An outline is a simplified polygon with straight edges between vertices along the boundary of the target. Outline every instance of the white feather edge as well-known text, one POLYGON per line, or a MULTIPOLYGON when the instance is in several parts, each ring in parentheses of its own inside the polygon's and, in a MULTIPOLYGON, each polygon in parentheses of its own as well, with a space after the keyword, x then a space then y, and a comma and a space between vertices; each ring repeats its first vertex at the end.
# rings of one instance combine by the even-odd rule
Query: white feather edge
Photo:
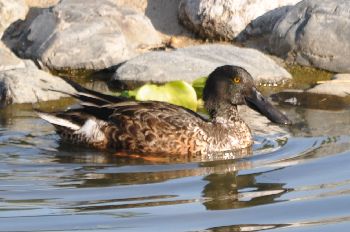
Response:
POLYGON ((88 140, 93 141, 101 141, 105 139, 105 135, 104 134, 101 130, 101 124, 105 124, 103 122, 95 120, 96 119, 88 119, 80 129, 74 132, 76 134, 81 134, 85 136, 88 140))
POLYGON ((55 116, 45 113, 40 112, 36 112, 40 118, 44 119, 44 120, 49 122, 49 123, 65 127, 69 128, 75 131, 80 129, 82 127, 80 126, 75 124, 65 119, 59 118, 55 116))

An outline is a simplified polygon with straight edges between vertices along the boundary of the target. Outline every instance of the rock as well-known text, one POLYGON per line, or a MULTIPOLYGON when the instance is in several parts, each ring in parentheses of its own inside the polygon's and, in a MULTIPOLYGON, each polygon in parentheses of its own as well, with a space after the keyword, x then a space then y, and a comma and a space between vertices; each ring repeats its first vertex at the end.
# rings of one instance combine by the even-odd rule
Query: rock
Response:
POLYGON ((178 19, 178 10, 179 4, 181 0, 170 0, 166 1, 162 0, 113 0, 117 4, 123 6, 129 7, 136 10, 141 12, 147 16, 150 20, 155 29, 158 31, 163 41, 168 45, 175 48, 182 47, 191 46, 195 44, 201 44, 202 40, 198 40, 194 34, 185 28, 180 23, 178 19))
POLYGON ((112 0, 119 6, 125 6, 133 9, 138 10, 142 12, 146 12, 145 11, 148 5, 148 1, 150 0, 112 0))
POLYGON ((236 38, 237 41, 243 43, 247 47, 256 48, 263 51, 268 51, 269 45, 268 47, 270 37, 274 27, 276 24, 293 6, 283 6, 270 11, 255 19, 250 22, 247 26, 236 38))
POLYGON ((292 62, 296 62, 302 65, 311 66, 335 72, 350 72, 350 42, 349 44, 350 30, 350 1, 342 0, 325 0, 321 1, 315 0, 304 0, 291 9, 287 13, 274 27, 269 43, 269 50, 273 53, 286 59, 292 62))
POLYGON ((195 32, 202 36, 216 39, 217 38, 222 38, 230 40, 234 39, 240 32, 244 30, 247 25, 253 20, 267 12, 276 8, 288 5, 294 5, 301 0, 277 0, 273 1, 269 0, 242 0, 238 1, 226 0, 181 0, 179 7, 179 18, 184 25, 195 32))
POLYGON ((3 33, 9 25, 17 20, 21 19, 23 20, 28 12, 28 8, 24 1, 25 0, 0 0, 0 38, 2 37, 3 33))
POLYGON ((341 97, 346 97, 350 95, 350 74, 336 74, 330 81, 326 81, 306 91, 310 93, 320 94, 324 94, 333 95, 341 97))
POLYGON ((0 71, 3 71, 18 68, 23 68, 26 66, 24 62, 20 59, 15 56, 0 40, 0 71))
POLYGON ((30 7, 39 7, 44 8, 56 5, 60 0, 25 0, 26 4, 30 7))
POLYGON ((21 60, 14 55, 1 41, 0 43, 0 107, 14 103, 31 103, 41 101, 54 100, 66 95, 59 93, 46 90, 49 89, 57 89, 72 93, 74 89, 60 78, 52 76, 52 75, 38 69, 34 63, 30 60, 21 60))
POLYGON ((124 81, 149 82, 153 82, 160 83, 175 80, 184 80, 190 82, 200 77, 206 76, 217 67, 226 64, 231 64, 241 66, 247 69, 258 82, 263 81, 275 82, 291 78, 291 75, 283 68, 277 65, 272 59, 260 52, 253 49, 236 47, 231 45, 217 44, 202 45, 179 49, 172 51, 157 51, 146 53, 128 61, 119 67, 113 77, 114 80, 124 81))
POLYGON ((90 0, 62 0, 55 7, 41 10, 35 13, 33 17, 19 25, 14 26, 4 37, 4 42, 22 58, 28 58, 38 60, 48 68, 57 70, 68 69, 90 69, 97 70, 107 68, 120 63, 135 56, 151 47, 161 43, 160 38, 147 17, 137 11, 117 6, 112 0, 102 0, 98 1, 90 0))
POLYGON ((20 68, 4 71, 0 71, 0 106, 3 107, 3 106, 15 103, 33 103, 41 101, 55 100, 67 95, 62 94, 57 92, 49 91, 48 89, 62 90, 66 92, 73 93, 74 89, 62 79, 40 70, 32 68, 20 68))

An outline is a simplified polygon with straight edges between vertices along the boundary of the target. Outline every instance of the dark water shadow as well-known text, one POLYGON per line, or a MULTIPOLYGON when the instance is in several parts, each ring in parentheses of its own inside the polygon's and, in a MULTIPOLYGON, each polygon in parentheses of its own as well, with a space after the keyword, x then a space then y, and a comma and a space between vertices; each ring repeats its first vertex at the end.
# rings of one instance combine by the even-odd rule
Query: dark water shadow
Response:
POLYGON ((350 109, 350 96, 344 97, 334 95, 324 94, 319 94, 296 90, 286 90, 281 92, 271 95, 272 100, 280 103, 280 104, 296 106, 299 107, 312 109, 329 110, 333 111, 350 109))

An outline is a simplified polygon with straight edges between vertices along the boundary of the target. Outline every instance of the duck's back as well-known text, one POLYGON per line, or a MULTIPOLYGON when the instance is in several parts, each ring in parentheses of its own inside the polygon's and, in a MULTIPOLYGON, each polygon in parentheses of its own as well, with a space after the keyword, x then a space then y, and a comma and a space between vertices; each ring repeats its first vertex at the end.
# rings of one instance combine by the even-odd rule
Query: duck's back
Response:
POLYGON ((197 140, 205 137, 206 133, 201 129, 207 122, 198 115, 181 107, 161 102, 131 102, 113 105, 114 111, 110 116, 108 123, 104 128, 104 132, 108 141, 107 146, 115 150, 123 150, 144 153, 156 153, 179 154, 191 154, 199 152, 201 148, 196 143, 197 140))
POLYGON ((52 123, 63 140, 67 142, 80 144, 100 149, 107 149, 115 151, 123 151, 137 153, 142 153, 191 154, 195 154, 203 151, 208 135, 205 129, 207 127, 208 121, 192 111, 168 103, 151 101, 147 102, 125 101, 114 104, 110 104, 103 106, 89 105, 85 105, 84 108, 71 110, 53 115, 43 113, 39 113, 41 117, 52 123))
POLYGON ((204 154, 220 152, 225 152, 248 147, 252 145, 252 139, 250 130, 247 124, 242 120, 239 117, 232 121, 223 123, 210 121, 191 111, 181 107, 162 102, 131 102, 129 103, 117 104, 114 111, 109 118, 109 122, 104 128, 104 133, 108 142, 107 147, 117 150, 122 150, 140 153, 149 153, 154 154, 158 153, 171 154, 204 154))

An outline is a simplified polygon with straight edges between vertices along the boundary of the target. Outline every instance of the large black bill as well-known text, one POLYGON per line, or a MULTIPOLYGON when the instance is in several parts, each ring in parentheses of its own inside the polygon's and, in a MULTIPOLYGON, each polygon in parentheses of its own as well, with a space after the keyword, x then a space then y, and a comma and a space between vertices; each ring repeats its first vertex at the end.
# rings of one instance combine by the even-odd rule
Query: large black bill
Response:
POLYGON ((254 89, 251 95, 245 97, 248 106, 253 109, 265 116, 273 122, 276 123, 288 125, 292 122, 281 112, 273 106, 272 105, 263 95, 255 89, 254 89))

